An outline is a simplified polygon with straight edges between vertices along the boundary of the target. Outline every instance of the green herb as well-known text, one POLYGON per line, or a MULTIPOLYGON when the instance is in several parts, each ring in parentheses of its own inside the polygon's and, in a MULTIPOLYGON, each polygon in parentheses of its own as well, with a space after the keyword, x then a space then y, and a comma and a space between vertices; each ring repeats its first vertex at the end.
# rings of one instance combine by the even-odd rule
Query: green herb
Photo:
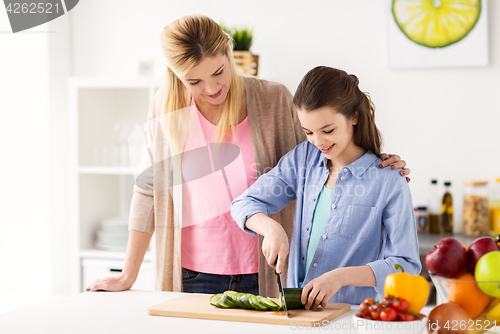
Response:
POLYGON ((222 24, 220 24, 222 28, 234 41, 233 50, 240 51, 249 51, 251 47, 253 40, 253 28, 230 28, 222 24))

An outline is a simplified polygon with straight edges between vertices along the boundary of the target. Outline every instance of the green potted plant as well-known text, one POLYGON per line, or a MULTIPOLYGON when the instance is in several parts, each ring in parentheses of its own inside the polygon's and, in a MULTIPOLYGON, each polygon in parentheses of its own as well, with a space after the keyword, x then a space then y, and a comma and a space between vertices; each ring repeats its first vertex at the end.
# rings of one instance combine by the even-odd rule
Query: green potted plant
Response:
POLYGON ((253 28, 235 28, 237 27, 231 29, 223 25, 221 25, 224 31, 232 38, 234 42, 233 47, 233 53, 236 64, 241 71, 243 75, 248 75, 257 76, 258 72, 258 67, 259 55, 253 55, 250 51, 251 46, 253 41, 253 28))

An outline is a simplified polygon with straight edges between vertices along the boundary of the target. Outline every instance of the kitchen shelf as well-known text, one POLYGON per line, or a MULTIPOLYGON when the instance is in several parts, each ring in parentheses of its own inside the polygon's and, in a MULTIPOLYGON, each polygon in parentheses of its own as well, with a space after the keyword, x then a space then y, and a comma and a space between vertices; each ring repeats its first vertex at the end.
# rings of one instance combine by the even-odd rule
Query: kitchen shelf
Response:
POLYGON ((438 244, 441 239, 446 238, 454 238, 456 239, 465 245, 468 245, 478 238, 474 236, 469 236, 462 234, 443 233, 441 234, 431 234, 420 232, 418 234, 419 250, 420 254, 425 256, 428 252, 434 248, 434 246, 438 244))
POLYGON ((80 166, 78 170, 79 170, 79 173, 84 174, 93 174, 114 175, 133 175, 133 171, 131 168, 127 167, 102 166, 80 166))
MULTIPOLYGON (((146 123, 150 103, 162 83, 163 79, 154 77, 124 78, 82 77, 73 77, 68 81, 70 108, 70 152, 71 168, 70 183, 72 264, 70 282, 72 293, 80 293, 85 289, 84 284, 109 273, 108 265, 115 269, 123 266, 125 252, 106 251, 95 248, 97 233, 102 227, 104 221, 118 218, 128 221, 131 200, 133 195, 134 173, 129 160, 129 154, 134 154, 134 147, 128 148, 130 135, 146 123)), ((140 287, 148 286, 150 290, 155 290, 154 255, 149 250, 144 259, 140 287)), ((154 240, 150 249, 154 249, 154 240)), ((112 244, 117 239, 111 239, 112 244)))
POLYGON ((69 79, 69 84, 70 88, 76 88, 80 89, 85 88, 131 88, 155 88, 155 90, 161 86, 163 79, 158 77, 138 77, 132 78, 126 77, 122 78, 118 77, 73 77, 69 79))
MULTIPOLYGON (((96 249, 84 249, 86 250, 81 250, 79 253, 80 258, 87 258, 110 259, 115 259, 124 260, 125 258, 125 252, 120 252, 108 251, 96 249)), ((152 261, 153 257, 152 253, 149 251, 145 253, 144 261, 152 261)))

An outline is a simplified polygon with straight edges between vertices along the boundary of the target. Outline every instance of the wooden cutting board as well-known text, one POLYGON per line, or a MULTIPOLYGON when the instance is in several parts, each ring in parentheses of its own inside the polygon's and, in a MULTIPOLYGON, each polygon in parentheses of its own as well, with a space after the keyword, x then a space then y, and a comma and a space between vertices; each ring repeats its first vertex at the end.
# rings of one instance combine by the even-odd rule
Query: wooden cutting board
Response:
POLYGON ((295 309, 289 311, 289 318, 287 318, 284 311, 279 311, 275 312, 271 311, 261 311, 238 309, 223 309, 212 306, 209 302, 210 294, 188 294, 148 308, 148 315, 189 318, 219 320, 260 323, 290 325, 301 323, 306 327, 308 323, 312 324, 324 324, 324 321, 330 321, 349 311, 351 305, 339 303, 329 303, 326 307, 315 310, 295 309))

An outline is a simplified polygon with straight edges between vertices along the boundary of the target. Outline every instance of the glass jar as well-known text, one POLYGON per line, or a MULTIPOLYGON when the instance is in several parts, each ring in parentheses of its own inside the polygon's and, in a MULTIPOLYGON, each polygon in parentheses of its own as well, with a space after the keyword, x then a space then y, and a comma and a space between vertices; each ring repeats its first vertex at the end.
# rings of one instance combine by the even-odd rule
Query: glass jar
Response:
POLYGON ((497 235, 500 231, 500 178, 496 178, 492 186, 490 194, 490 229, 497 235))
POLYGON ((425 206, 414 207, 414 210, 415 218, 416 222, 417 232, 427 232, 428 230, 428 220, 427 207, 425 206))
POLYGON ((489 215, 489 210, 487 181, 464 181, 465 186, 464 189, 464 209, 463 213, 464 229, 464 234, 472 236, 488 235, 490 226, 489 215))

